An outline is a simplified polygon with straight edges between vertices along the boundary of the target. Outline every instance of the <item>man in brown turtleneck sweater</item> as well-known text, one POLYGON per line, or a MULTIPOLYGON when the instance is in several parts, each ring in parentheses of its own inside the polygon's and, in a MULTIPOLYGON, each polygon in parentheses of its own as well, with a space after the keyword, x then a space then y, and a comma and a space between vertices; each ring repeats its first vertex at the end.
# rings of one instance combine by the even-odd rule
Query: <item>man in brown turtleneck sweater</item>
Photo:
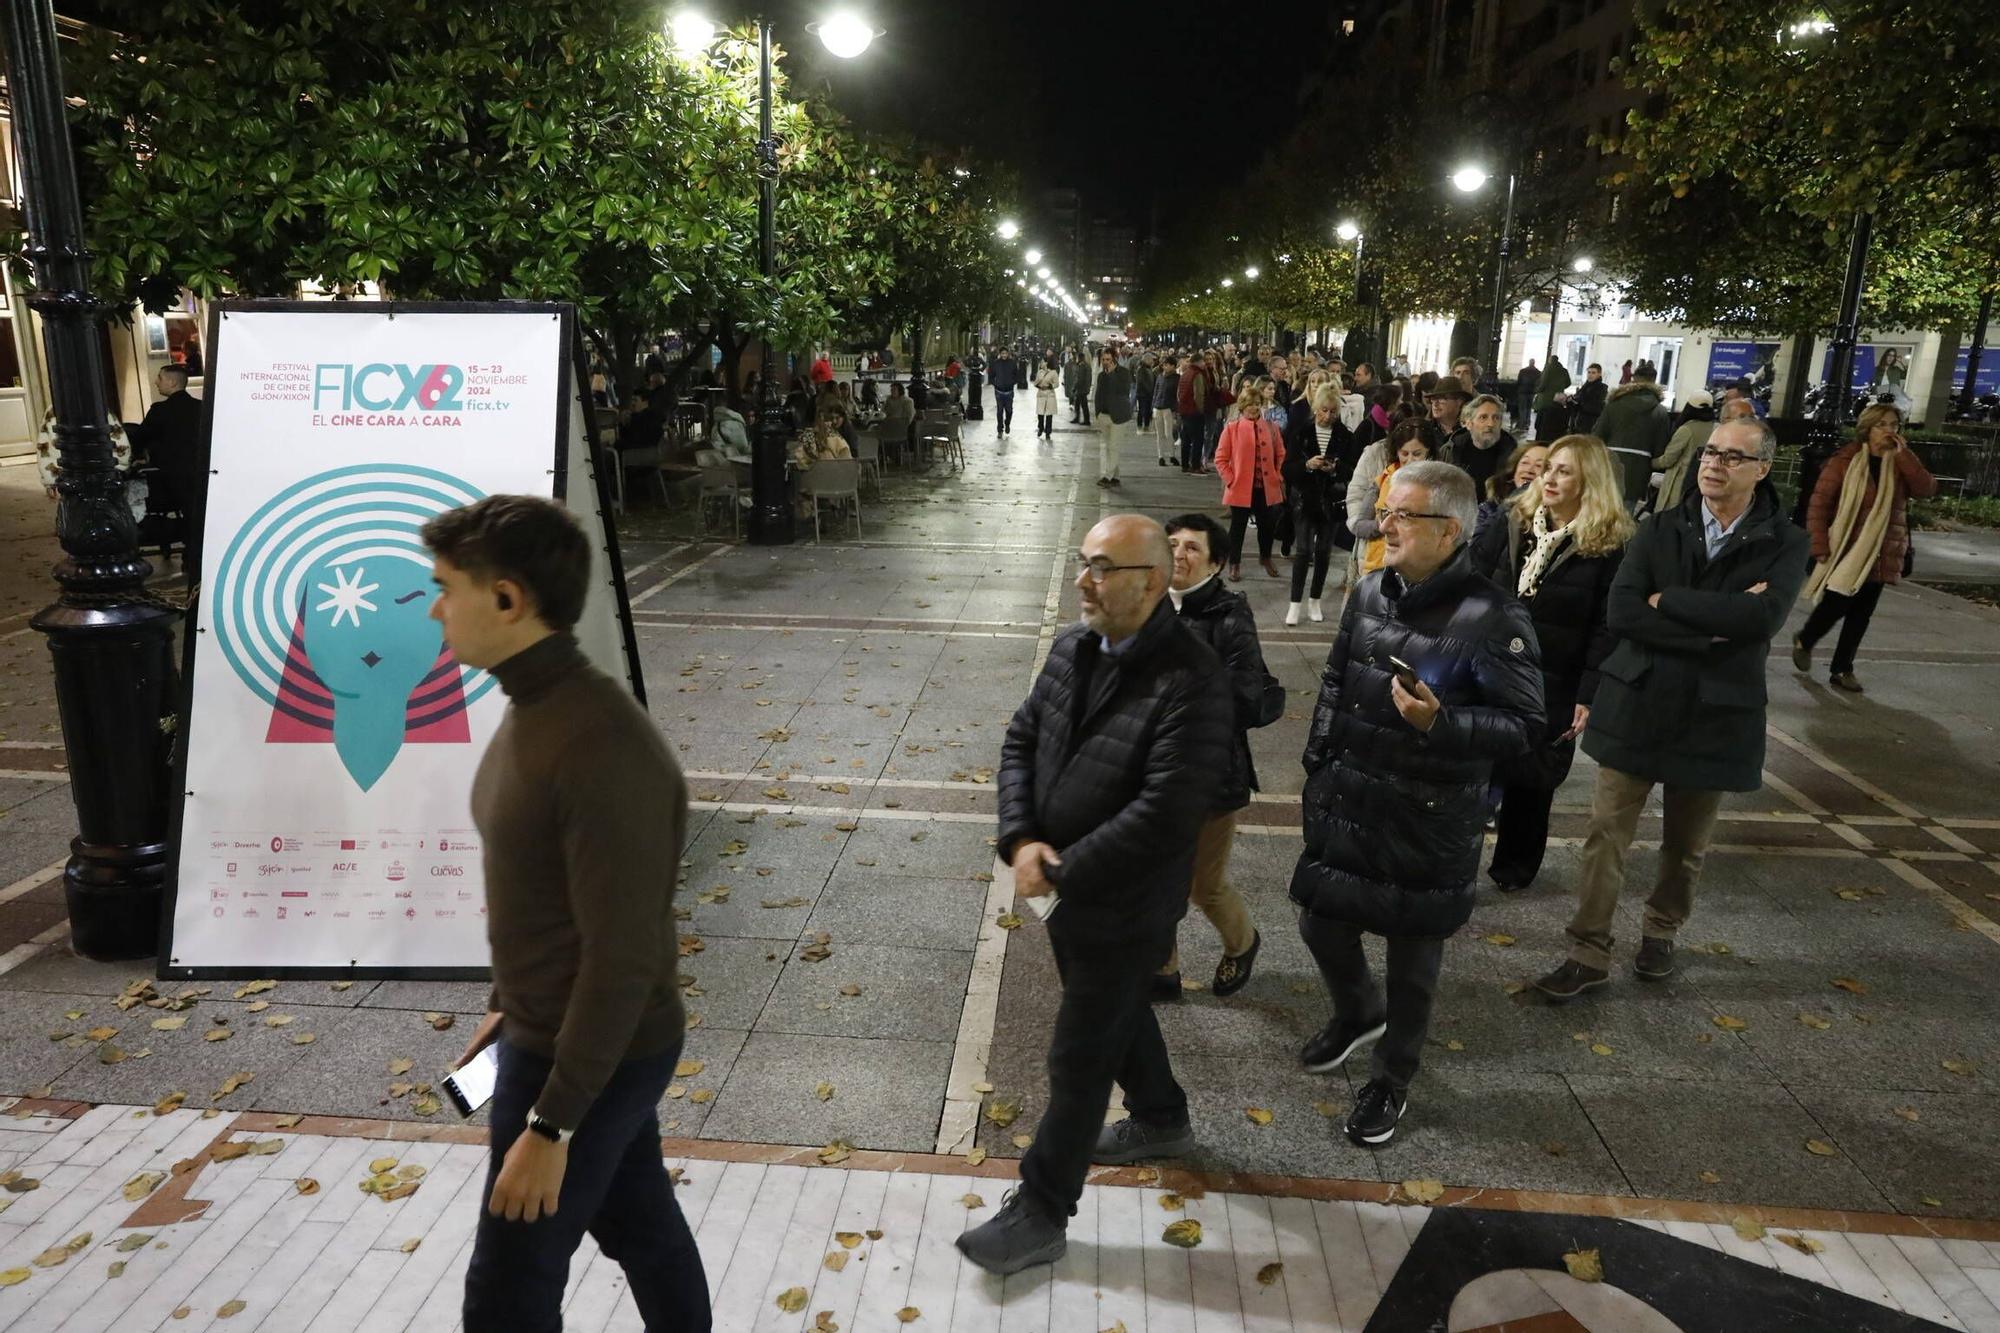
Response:
POLYGON ((499 1076, 492 1101, 487 1206, 478 1223, 463 1310, 466 1333, 558 1331, 569 1263, 586 1230, 623 1268, 647 1328, 706 1331, 711 1317, 701 1259, 663 1166, 656 1109, 678 1061, 684 1035, 672 901, 688 812, 683 777, 657 726, 624 686, 588 664, 571 633, 584 605, 592 557, 586 536, 564 509, 539 497, 494 496, 430 520, 422 536, 435 557, 435 617, 460 664, 491 670, 510 702, 475 777, 471 802, 482 845, 494 987, 488 1013, 459 1063, 499 1040, 499 1076))

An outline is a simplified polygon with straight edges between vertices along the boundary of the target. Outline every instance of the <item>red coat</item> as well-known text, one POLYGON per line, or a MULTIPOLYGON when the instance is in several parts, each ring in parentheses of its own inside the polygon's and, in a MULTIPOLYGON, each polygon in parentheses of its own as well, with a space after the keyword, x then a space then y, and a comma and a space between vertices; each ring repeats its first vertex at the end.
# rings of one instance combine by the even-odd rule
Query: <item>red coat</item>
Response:
POLYGON ((1232 507, 1250 507, 1257 479, 1261 474, 1263 494, 1267 503, 1274 505, 1282 501, 1285 495, 1281 472, 1286 450, 1277 427, 1261 417, 1254 421, 1241 418, 1225 425, 1214 458, 1215 471, 1224 483, 1224 502, 1232 507))
POLYGON ((814 361, 810 368, 809 377, 815 383, 824 383, 831 382, 834 378, 834 373, 828 358, 820 357, 814 361))
MULTIPOLYGON (((1872 579, 1889 585, 1899 582, 1909 544, 1907 506, 1909 498, 1928 498, 1936 494, 1937 482, 1914 452, 1906 447, 1893 456, 1895 489, 1890 516, 1872 579)), ((1840 494, 1848 468, 1857 462, 1866 445, 1855 440, 1836 453, 1821 470, 1809 503, 1806 526, 1811 540, 1811 555, 1817 560, 1829 556, 1831 525, 1839 509, 1840 494)), ((1855 522, 1862 524, 1876 501, 1876 482, 1871 478, 1855 522)))

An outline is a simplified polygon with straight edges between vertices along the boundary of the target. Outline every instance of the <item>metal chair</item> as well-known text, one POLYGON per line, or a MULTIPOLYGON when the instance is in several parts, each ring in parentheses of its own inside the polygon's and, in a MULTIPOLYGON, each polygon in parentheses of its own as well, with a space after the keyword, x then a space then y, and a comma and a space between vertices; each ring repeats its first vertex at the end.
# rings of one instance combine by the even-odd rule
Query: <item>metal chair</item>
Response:
POLYGON ((843 505, 852 504, 856 538, 863 536, 860 512, 859 478, 861 465, 858 459, 822 459, 813 463, 799 480, 799 493, 811 501, 816 541, 820 538, 819 512, 822 501, 830 501, 843 505))
POLYGON ((871 482, 878 500, 881 496, 881 458, 882 440, 877 436, 866 433, 857 434, 856 460, 861 466, 861 474, 871 482))
POLYGON ((719 501, 726 505, 732 520, 732 539, 740 536, 740 489, 735 469, 715 451, 701 451, 705 453, 715 453, 719 463, 703 463, 700 472, 699 506, 702 530, 705 535, 709 529, 709 514, 712 503, 719 501))

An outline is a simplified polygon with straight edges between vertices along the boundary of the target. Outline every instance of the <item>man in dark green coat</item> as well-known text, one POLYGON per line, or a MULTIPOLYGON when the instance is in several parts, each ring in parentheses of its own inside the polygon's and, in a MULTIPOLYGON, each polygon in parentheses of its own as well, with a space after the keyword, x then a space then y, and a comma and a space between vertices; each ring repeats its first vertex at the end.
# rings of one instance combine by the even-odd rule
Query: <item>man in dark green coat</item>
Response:
POLYGON ((1580 745, 1599 765, 1579 879, 1569 958, 1534 985, 1552 1000, 1564 1000, 1608 983, 1616 905, 1625 877, 1625 857, 1647 798, 1655 784, 1663 785, 1664 820, 1657 882, 1646 908, 1634 970, 1642 979, 1663 980, 1674 974, 1674 935, 1691 914, 1694 889, 1724 793, 1760 789, 1765 741, 1766 661, 1771 640, 1783 625, 1807 573, 1810 540, 1783 513, 1768 478, 1777 443, 1768 426, 1754 419, 1726 422, 1714 430, 1699 460, 1698 495, 1647 517, 1631 541, 1609 594, 1607 625, 1620 641, 1602 664, 1597 696, 1580 745))
POLYGON ((1673 434, 1674 425, 1650 364, 1642 364, 1635 372, 1631 382, 1614 390, 1595 426, 1595 433, 1607 446, 1619 471, 1626 508, 1631 511, 1646 497, 1655 460, 1663 453, 1673 434))

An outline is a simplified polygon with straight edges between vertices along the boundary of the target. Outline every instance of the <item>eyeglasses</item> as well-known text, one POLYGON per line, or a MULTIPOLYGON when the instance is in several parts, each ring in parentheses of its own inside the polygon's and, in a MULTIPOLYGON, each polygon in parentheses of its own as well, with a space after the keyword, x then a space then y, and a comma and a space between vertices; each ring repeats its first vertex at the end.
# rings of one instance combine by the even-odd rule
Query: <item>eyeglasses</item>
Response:
POLYGON ((1399 525, 1418 519, 1445 519, 1453 516, 1442 514, 1411 511, 1400 509, 1387 509, 1379 507, 1374 510, 1375 519, 1378 525, 1386 525, 1393 521, 1399 525))
POLYGON ((1112 573, 1129 570, 1154 569, 1152 564, 1114 564, 1103 558, 1089 558, 1078 555, 1075 560, 1075 566, 1078 574, 1087 574, 1092 582, 1102 585, 1112 573))
POLYGON ((1747 454, 1732 450, 1719 450, 1711 446, 1704 446, 1700 456, 1704 462, 1716 462, 1731 470, 1752 463, 1758 463, 1764 461, 1760 456, 1747 454))

